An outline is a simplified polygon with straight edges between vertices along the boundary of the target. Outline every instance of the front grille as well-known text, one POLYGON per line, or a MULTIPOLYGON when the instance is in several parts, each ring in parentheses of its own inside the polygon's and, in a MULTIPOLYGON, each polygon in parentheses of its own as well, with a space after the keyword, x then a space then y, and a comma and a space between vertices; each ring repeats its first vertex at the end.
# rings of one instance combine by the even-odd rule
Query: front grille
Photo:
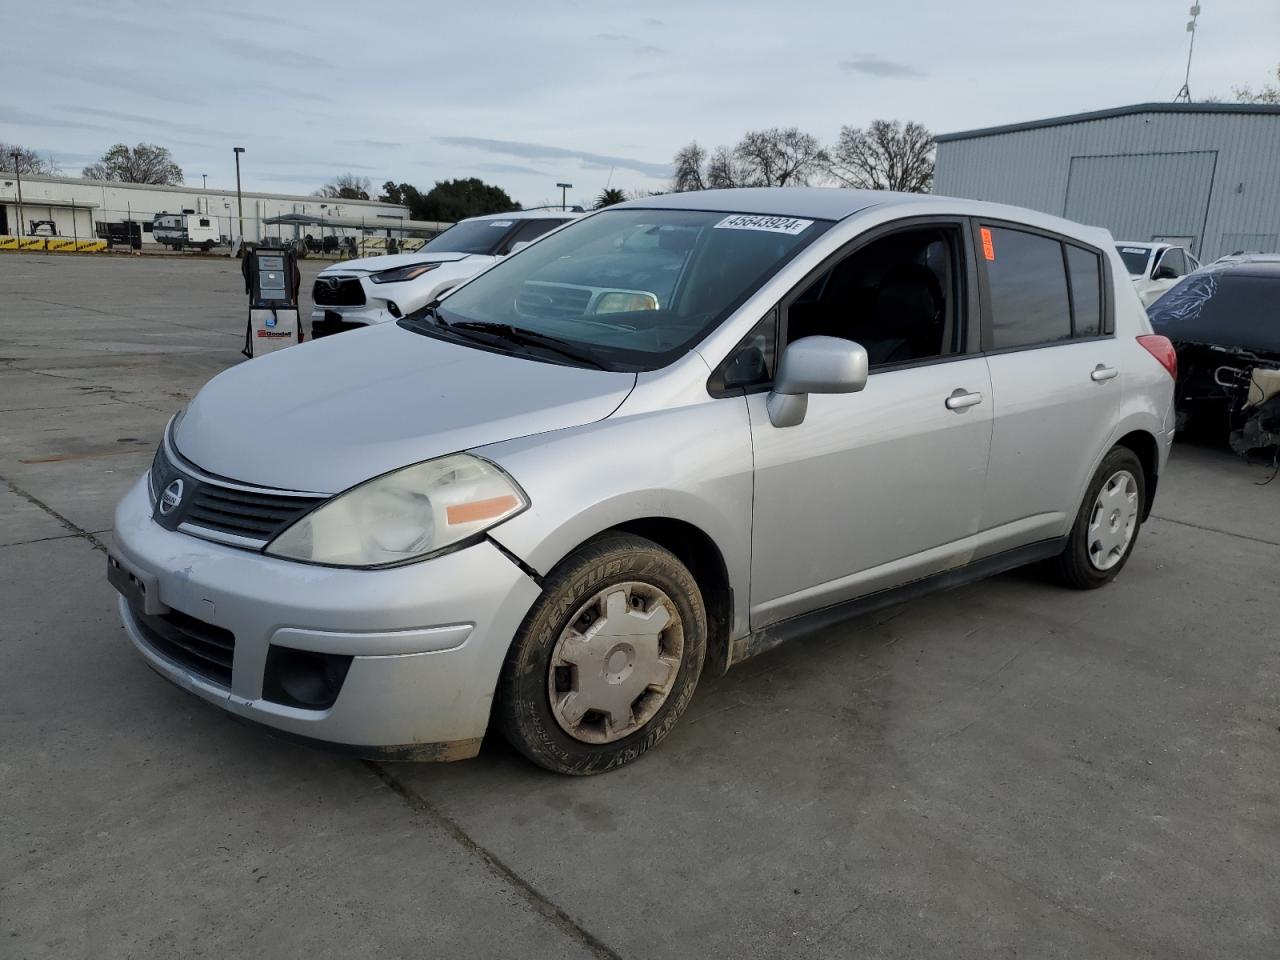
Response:
POLYGON ((135 603, 129 602, 130 613, 142 637, 148 645, 164 658, 214 683, 227 688, 231 686, 235 644, 235 637, 231 631, 204 622, 175 610, 161 615, 148 615, 135 603))
POLYGON ((191 497, 182 522, 238 536, 267 542, 308 511, 323 498, 303 498, 254 492, 199 483, 191 497))
POLYGON ((340 315, 332 311, 326 311, 326 316, 322 319, 312 320, 312 339, 317 339, 326 336, 350 330, 359 329, 367 324, 343 320, 340 315), (334 316, 329 316, 330 312, 334 316))
POLYGON ((572 286, 536 281, 531 281, 524 284, 515 300, 515 309, 521 316, 537 319, 553 319, 576 318, 584 316, 592 296, 591 290, 572 286))
POLYGON ((358 306, 367 303, 362 284, 357 277, 318 277, 314 283, 312 295, 314 304, 325 306, 358 306))
POLYGON ((153 461, 150 479, 153 505, 168 485, 176 479, 183 480, 180 504, 167 515, 160 515, 158 508, 153 515, 160 524, 170 529, 193 528, 190 532, 211 531, 211 539, 220 539, 216 534, 249 540, 251 546, 264 545, 328 497, 324 496, 288 493, 226 485, 201 477, 173 461, 162 442, 153 461))

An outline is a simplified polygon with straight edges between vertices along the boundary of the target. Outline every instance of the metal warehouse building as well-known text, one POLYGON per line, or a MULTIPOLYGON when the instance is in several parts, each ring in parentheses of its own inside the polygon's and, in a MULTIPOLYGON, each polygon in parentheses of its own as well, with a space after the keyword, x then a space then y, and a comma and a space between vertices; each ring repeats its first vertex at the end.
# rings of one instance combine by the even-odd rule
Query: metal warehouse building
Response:
MULTIPOLYGON (((224 238, 232 239, 240 236, 240 207, 235 189, 208 189, 186 185, 164 186, 89 180, 67 177, 22 175, 20 203, 18 177, 0 172, 0 235, 19 233, 19 207, 21 207, 21 231, 28 232, 32 221, 52 222, 54 234, 66 237, 92 238, 107 223, 139 222, 144 243, 151 243, 151 218, 162 212, 179 213, 185 210, 207 215, 224 238)), ((324 231, 358 235, 400 231, 407 223, 410 211, 404 206, 380 202, 243 191, 244 239, 256 241, 268 236, 297 237, 306 227, 273 225, 273 219, 288 215, 318 219, 336 225, 324 231)))
POLYGON ((1188 245, 1203 261, 1239 250, 1269 252, 1280 251, 1280 105, 1204 103, 1150 103, 938 136, 934 190, 938 194, 1011 203, 1109 229, 1118 240, 1170 240, 1188 245))

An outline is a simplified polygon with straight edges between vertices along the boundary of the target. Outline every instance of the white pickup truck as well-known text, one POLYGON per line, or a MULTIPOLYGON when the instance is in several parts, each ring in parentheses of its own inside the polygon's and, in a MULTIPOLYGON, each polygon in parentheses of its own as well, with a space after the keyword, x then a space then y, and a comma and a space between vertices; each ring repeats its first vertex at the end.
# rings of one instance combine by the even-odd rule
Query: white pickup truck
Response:
POLYGON ((413 253, 364 258, 332 264, 319 273, 313 286, 312 338, 397 319, 433 301, 498 260, 556 228, 582 215, 580 211, 543 209, 488 215, 460 221, 413 253))

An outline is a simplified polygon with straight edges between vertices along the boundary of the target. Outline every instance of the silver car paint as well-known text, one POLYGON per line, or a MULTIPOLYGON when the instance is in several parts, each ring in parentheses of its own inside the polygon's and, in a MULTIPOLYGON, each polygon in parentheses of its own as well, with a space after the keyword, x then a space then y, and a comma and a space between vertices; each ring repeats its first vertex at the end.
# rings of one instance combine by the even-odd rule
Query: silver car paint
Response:
POLYGON ((293 490, 334 493, 398 467, 499 440, 556 430, 605 418, 616 409, 635 384, 635 375, 538 362, 442 341, 389 324, 321 339, 222 371, 201 390, 178 425, 175 439, 180 453, 206 471, 242 482, 293 490))
MULTIPOLYGON (((665 369, 632 377, 479 354, 466 360, 419 347, 426 340, 390 324, 253 361, 196 400, 177 432, 181 451, 207 470, 258 483, 329 492, 397 466, 467 446, 500 464, 530 493, 531 508, 492 530, 489 537, 534 574, 546 574, 581 542, 618 524, 645 518, 674 518, 703 532, 720 551, 733 595, 733 638, 794 613, 1064 531, 1080 502, 1086 480, 1114 438, 1135 429, 1156 437, 1162 467, 1172 433, 1172 382, 1134 338, 1150 330, 1116 253, 1109 255, 1117 303, 1114 353, 1103 357, 1087 343, 1009 354, 998 372, 1015 390, 1008 425, 994 366, 982 355, 871 375, 863 393, 811 398, 810 426, 778 428, 768 422, 763 394, 711 398, 706 386, 710 371, 801 278, 844 244, 873 227, 914 216, 976 216, 1026 223, 1111 249, 1110 235, 1042 214, 979 202, 847 191, 787 190, 687 194, 633 204, 844 218, 806 249, 691 352, 665 369), (1063 368, 1067 379, 1098 362, 1116 362, 1123 375, 1068 388, 1080 398, 1110 397, 1078 415, 1058 409, 1055 422, 1037 433, 1031 411, 1046 408, 1018 385, 1063 368), (293 405, 305 428, 274 430, 268 443, 251 440, 255 399, 276 383, 324 407, 311 417, 304 401, 293 405), (905 495, 876 475, 876 465, 892 465, 900 480, 915 457, 927 463, 905 495), (943 400, 959 387, 991 400, 958 412, 946 410, 943 400), (1074 457, 1053 460, 1053 475, 1038 455, 1045 446, 1064 445, 1057 431, 1070 433, 1074 457), (1006 460, 1002 476, 982 469, 986 445, 1006 460), (426 357, 446 371, 448 384, 418 374, 426 357), (902 403, 913 412, 906 424, 883 419, 902 403), (1062 365, 1062 349, 1083 355, 1062 365), (374 367, 363 375, 341 367, 374 367), (341 396, 325 402, 336 382, 341 396)), ((254 586, 260 565, 270 563, 280 584, 326 582, 310 568, 197 541, 150 524, 144 493, 135 490, 117 515, 126 551, 134 538, 147 545, 129 556, 160 578, 163 597, 176 551, 198 560, 180 602, 194 601, 203 574, 225 578, 218 615, 309 630, 305 596, 291 606, 294 623, 282 618, 254 586)), ((503 618, 490 623, 476 607, 476 626, 463 648, 484 649, 467 668, 489 672, 460 682, 479 696, 450 699, 446 708, 467 714, 419 726, 465 732, 483 729, 501 656, 538 591, 522 586, 503 600, 503 618)), ((404 629, 446 625, 435 613, 399 611, 366 624, 364 602, 346 618, 329 601, 324 629, 390 629, 399 616, 404 629)), ((402 590, 423 590, 423 604, 439 605, 435 571, 449 568, 478 547, 404 568, 402 590)), ((321 735, 344 742, 365 742, 330 724, 321 735)), ((392 571, 350 572, 372 586, 392 571)))

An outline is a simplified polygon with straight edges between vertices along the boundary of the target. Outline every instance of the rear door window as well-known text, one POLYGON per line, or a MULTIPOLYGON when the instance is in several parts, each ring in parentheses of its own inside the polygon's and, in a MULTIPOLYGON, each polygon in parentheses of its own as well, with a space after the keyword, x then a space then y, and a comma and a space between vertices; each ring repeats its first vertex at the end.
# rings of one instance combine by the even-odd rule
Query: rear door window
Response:
POLYGON ((981 261, 985 268, 990 325, 984 332, 984 349, 1001 350, 1052 344, 1070 339, 1072 335, 1071 310, 1062 244, 1053 238, 1004 227, 982 226, 980 230, 981 261))

